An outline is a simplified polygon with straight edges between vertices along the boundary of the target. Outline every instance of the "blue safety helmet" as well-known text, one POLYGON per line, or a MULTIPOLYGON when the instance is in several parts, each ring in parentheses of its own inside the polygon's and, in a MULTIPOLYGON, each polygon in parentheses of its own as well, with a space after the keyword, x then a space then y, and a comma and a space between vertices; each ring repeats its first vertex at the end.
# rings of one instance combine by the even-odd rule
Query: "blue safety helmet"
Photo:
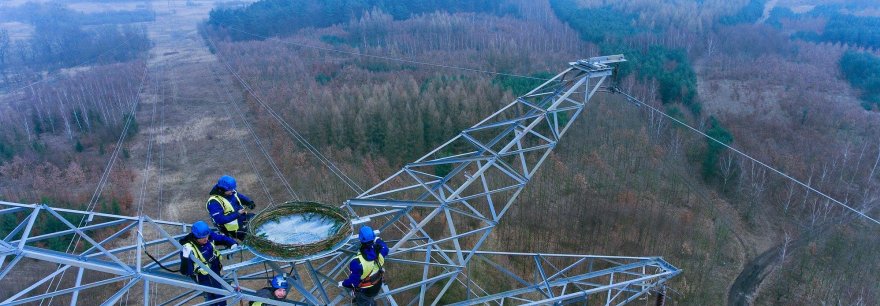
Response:
POLYGON ((286 279, 283 275, 277 275, 272 278, 270 282, 272 287, 276 289, 288 289, 289 285, 286 279))
POLYGON ((359 239, 361 243, 366 243, 371 242, 375 239, 375 235, 373 229, 370 227, 365 225, 360 228, 359 233, 359 239))
POLYGON ((196 221, 192 226, 191 231, 194 236, 199 239, 203 238, 208 237, 211 231, 207 223, 206 223, 202 221, 196 221))
POLYGON ((224 189, 228 191, 231 190, 235 190, 237 185, 236 186, 236 181, 234 177, 227 175, 225 175, 220 177, 216 185, 219 187, 224 189))

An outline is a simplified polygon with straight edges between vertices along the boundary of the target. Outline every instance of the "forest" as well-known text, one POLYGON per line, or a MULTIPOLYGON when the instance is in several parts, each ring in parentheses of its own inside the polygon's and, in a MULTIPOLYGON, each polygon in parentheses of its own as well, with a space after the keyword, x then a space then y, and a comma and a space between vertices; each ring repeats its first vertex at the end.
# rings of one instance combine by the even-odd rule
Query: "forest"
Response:
POLYGON ((360 18, 370 10, 377 9, 391 15, 396 20, 406 19, 414 15, 443 10, 451 13, 462 12, 470 12, 500 14, 513 12, 513 7, 502 5, 502 1, 495 0, 487 1, 420 0, 403 2, 382 0, 343 0, 318 2, 303 0, 294 1, 286 0, 270 0, 268 1, 259 1, 242 9, 218 9, 211 12, 208 24, 212 26, 247 31, 247 33, 233 31, 227 34, 234 40, 252 40, 275 35, 287 35, 307 27, 325 27, 360 18))
POLYGON ((850 83, 854 87, 862 91, 861 97, 863 101, 862 105, 868 110, 876 110, 880 105, 880 57, 867 53, 848 51, 841 57, 840 62, 841 69, 845 77, 850 83))
MULTIPOLYGON (((129 138, 137 133, 137 123, 133 116, 135 102, 138 98, 139 86, 145 76, 145 56, 151 45, 146 29, 133 23, 155 20, 151 11, 118 11, 89 14, 73 11, 57 3, 43 4, 30 2, 8 10, 3 17, 30 23, 34 30, 27 39, 11 40, 6 29, 0 29, 0 71, 3 76, 0 89, 3 94, 0 141, 0 199, 33 201, 80 209, 96 205, 104 212, 129 213, 132 197, 128 192, 132 173, 124 166, 117 167, 109 173, 116 183, 107 187, 105 197, 93 200, 92 190, 84 185, 104 170, 106 159, 117 151, 127 154, 118 141, 122 129, 129 138), (68 71, 66 77, 57 76, 66 68, 75 68, 79 71, 68 71), (41 80, 47 73, 56 75, 47 80, 41 80)), ((39 224, 49 230, 65 227, 60 221, 43 217, 39 224)), ((4 214, 0 227, 4 229, 14 228, 19 222, 14 216, 4 214)), ((63 251, 69 242, 62 239, 50 239, 47 243, 54 249, 63 251)))
MULTIPOLYGON (((219 174, 233 173, 261 205, 296 198, 339 204, 355 195, 309 152, 319 150, 362 186, 371 187, 562 70, 572 61, 599 55, 624 54, 628 61, 618 65, 608 83, 642 100, 643 106, 606 92, 596 96, 487 240, 484 249, 525 252, 660 256, 684 270, 669 284, 675 305, 791 305, 814 304, 875 305, 880 303, 876 226, 853 211, 876 218, 880 212, 880 143, 877 138, 880 103, 879 16, 852 12, 877 12, 880 7, 868 0, 842 4, 807 1, 810 11, 786 1, 583 0, 401 1, 367 0, 263 0, 235 5, 202 6, 197 33, 156 36, 160 23, 175 17, 171 9, 158 13, 145 9, 82 13, 62 5, 24 4, 5 17, 34 26, 30 37, 14 40, 0 28, 0 69, 4 76, 0 110, 0 200, 56 205, 130 215, 155 202, 157 214, 183 223, 200 219, 207 190, 219 174), (150 165, 153 144, 161 146, 166 164, 150 165), (305 148, 278 117, 296 129, 314 148, 305 148), (156 106, 168 113, 166 126, 155 126, 156 106), (174 49, 161 44, 194 43, 201 51, 174 49)), ((440 302, 446 304, 468 296, 461 288, 450 290, 440 302)), ((0 230, 16 226, 16 219, 0 218, 0 230)), ((50 241, 51 248, 64 249, 68 241, 50 241)))
POLYGON ((620 65, 618 77, 625 78, 629 73, 636 72, 641 81, 652 79, 657 81, 661 100, 664 104, 681 103, 696 116, 700 116, 700 105, 696 99, 696 76, 684 50, 678 47, 637 40, 626 41, 625 38, 642 35, 646 36, 659 34, 667 30, 666 26, 657 25, 650 27, 629 22, 635 18, 634 14, 607 6, 581 8, 573 1, 562 0, 550 2, 557 16, 578 31, 583 39, 595 43, 604 54, 626 54, 632 62, 620 65), (638 69, 634 68, 632 63, 638 63, 638 69))
POLYGON ((860 47, 875 49, 880 48, 880 16, 865 16, 843 13, 847 11, 859 11, 864 9, 866 5, 859 2, 854 2, 846 5, 837 4, 819 5, 807 12, 798 14, 786 7, 777 7, 772 10, 766 22, 775 27, 787 31, 793 31, 793 37, 812 41, 842 43, 860 47), (803 27, 802 23, 815 23, 824 24, 824 26, 814 27, 803 27))
MULTIPOLYGON (((377 8, 350 22, 298 31, 273 40, 251 28, 209 21, 208 34, 220 38, 236 31, 257 41, 243 42, 239 36, 218 44, 217 55, 227 58, 256 88, 262 99, 282 109, 321 144, 363 158, 369 173, 387 173, 431 148, 492 111, 478 100, 507 101, 529 89, 504 78, 489 79, 468 75, 441 76, 419 67, 380 60, 337 57, 285 43, 354 48, 366 54, 396 54, 409 58, 491 67, 497 71, 523 73, 552 70, 546 62, 579 46, 596 54, 625 53, 630 61, 619 68, 618 82, 722 142, 739 147, 841 197, 859 196, 849 201, 876 208, 869 191, 877 180, 867 157, 879 154, 869 135, 876 125, 856 106, 830 102, 831 86, 845 86, 840 46, 805 43, 767 26, 754 25, 764 1, 751 1, 733 10, 725 5, 674 8, 675 2, 586 3, 560 0, 538 5, 518 2, 520 13, 503 15, 482 13, 480 20, 465 13, 436 12, 404 19, 377 8), (569 43, 557 35, 574 31, 582 43, 569 43), (799 144, 815 141, 834 145, 805 148, 799 144), (837 189, 831 178, 844 179, 849 187, 837 189), (836 81, 817 87, 816 78, 836 81), (776 143, 772 151, 760 144, 776 143), (550 42, 553 52, 540 48, 550 42)), ((763 303, 797 304, 813 299, 876 300, 876 291, 860 284, 850 287, 830 280, 852 276, 847 267, 821 266, 815 259, 842 255, 834 243, 844 243, 863 260, 871 256, 871 247, 853 247, 852 240, 875 240, 839 224, 853 224, 853 217, 823 198, 799 187, 712 141, 691 135, 660 118, 608 102, 596 106, 574 137, 581 141, 554 155, 552 175, 534 183, 520 201, 527 204, 507 217, 512 226, 501 226, 497 236, 535 242, 529 249, 599 253, 660 253, 695 273, 680 280, 686 287, 682 304, 719 304, 736 299, 732 295, 738 264, 760 252, 789 248, 787 257, 773 265, 799 267, 796 274, 783 267, 762 285, 774 289, 764 290, 754 299, 763 303), (587 236, 553 236, 559 227, 542 220, 578 220, 563 227, 587 236), (672 243, 658 238, 670 236, 690 238, 672 243)), ((258 120, 266 130, 272 130, 270 120, 258 120)), ((285 171, 302 171, 302 163, 285 171)), ((374 184, 383 176, 371 174, 374 184)))
POLYGON ((27 73, 20 75, 25 71, 54 70, 82 65, 84 62, 105 64, 130 61, 136 59, 150 48, 150 43, 144 28, 139 27, 131 23, 152 21, 155 17, 149 11, 119 11, 87 14, 70 10, 57 3, 42 4, 29 2, 4 14, 4 21, 18 21, 30 24, 35 29, 28 40, 10 41, 8 30, 0 29, 0 63, 3 67, 3 84, 23 80, 10 80, 10 78, 26 78, 27 73), (118 43, 123 41, 127 43, 125 48, 119 48, 118 43))
POLYGON ((12 20, 17 21, 35 23, 46 22, 50 19, 61 20, 67 23, 82 25, 121 24, 155 21, 155 13, 147 9, 106 11, 87 13, 73 10, 60 3, 54 3, 26 2, 25 4, 7 9, 4 13, 3 17, 3 21, 8 21, 12 20))

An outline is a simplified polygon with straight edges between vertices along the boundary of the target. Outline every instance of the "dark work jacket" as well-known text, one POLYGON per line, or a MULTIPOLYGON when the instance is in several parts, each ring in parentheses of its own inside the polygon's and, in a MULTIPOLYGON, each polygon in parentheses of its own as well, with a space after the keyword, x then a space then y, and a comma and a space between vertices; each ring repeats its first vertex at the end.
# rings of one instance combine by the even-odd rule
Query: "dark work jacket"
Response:
MULTIPOLYGON (((239 203, 236 199, 235 194, 228 196, 224 195, 225 190, 216 186, 210 191, 209 195, 219 195, 229 201, 233 208, 233 212, 228 215, 224 215, 222 205, 215 200, 211 200, 206 203, 209 214, 216 226, 228 223, 239 218, 239 223, 246 221, 244 216, 242 216, 237 212, 243 208, 242 203, 239 203)), ((243 202, 249 202, 252 200, 244 194, 236 192, 239 199, 243 202)))
MULTIPOLYGON (((212 240, 216 246, 231 246, 237 243, 235 240, 224 235, 212 232, 209 235, 208 243, 204 245, 199 246, 194 235, 191 233, 182 239, 180 240, 181 244, 191 241, 195 244, 204 258, 210 262, 207 264, 215 273, 219 274, 221 270, 220 257, 214 257, 214 250, 211 244, 212 240)), ((199 259, 195 254, 190 254, 188 258, 184 258, 182 251, 179 256, 181 261, 180 273, 186 275, 192 275, 194 272, 194 268, 198 266, 192 262, 199 259)))
MULTIPOLYGON (((286 299, 279 299, 274 296, 274 294, 275 288, 271 287, 265 287, 255 292, 255 295, 261 297, 273 300, 287 302, 291 303, 292 302, 286 299)), ((268 304, 257 302, 249 302, 248 306, 249 305, 260 306, 265 306, 274 305, 272 304, 268 304)))
MULTIPOLYGON (((371 242, 362 247, 360 251, 363 254, 365 259, 372 262, 378 258, 377 250, 383 257, 387 257, 389 250, 385 242, 381 238, 377 238, 374 243, 371 242)), ((361 281, 361 275, 363 272, 363 268, 358 259, 354 258, 349 264, 350 274, 348 278, 344 280, 342 286, 348 288, 358 288, 361 281)))

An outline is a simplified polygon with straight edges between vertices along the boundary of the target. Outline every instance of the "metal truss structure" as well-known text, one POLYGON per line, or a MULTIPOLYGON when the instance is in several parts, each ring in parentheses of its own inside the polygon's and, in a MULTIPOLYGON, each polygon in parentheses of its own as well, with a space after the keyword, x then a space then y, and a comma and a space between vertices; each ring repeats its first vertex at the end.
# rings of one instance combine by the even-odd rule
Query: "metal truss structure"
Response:
MULTIPOLYGON (((344 205, 357 224, 370 222, 391 246, 386 284, 377 300, 387 304, 559 304, 578 301, 607 305, 625 304, 658 289, 681 271, 658 257, 634 257, 498 252, 480 250, 491 232, 606 78, 613 73, 609 64, 625 60, 622 55, 591 58, 571 63, 569 68, 401 170, 344 205)), ((21 221, 14 229, 0 234, 0 288, 16 288, 11 292, 0 291, 0 305, 16 305, 54 298, 73 305, 88 298, 88 304, 112 305, 133 299, 135 304, 153 305, 208 304, 220 301, 257 301, 279 304, 253 295, 272 274, 285 274, 292 285, 289 304, 337 304, 349 302, 348 291, 336 285, 348 275, 348 265, 359 247, 354 235, 342 248, 326 256, 283 262, 269 261, 247 252, 247 248, 222 251, 226 258, 222 275, 209 273, 222 284, 222 288, 202 287, 185 276, 165 270, 178 267, 179 239, 189 232, 189 224, 58 208, 42 204, 21 204, 0 201, 0 217, 12 216, 21 221), (51 272, 28 287, 7 276, 25 261, 29 267, 48 266, 51 272), (75 247, 65 253, 51 249, 52 241, 79 240, 75 247), (198 297, 205 291, 222 296, 218 300, 202 302, 198 297), (141 256, 147 252, 163 255, 151 261, 141 256), (55 277, 69 270, 77 272, 66 277, 55 277), (64 226, 44 227, 48 220, 64 226)))

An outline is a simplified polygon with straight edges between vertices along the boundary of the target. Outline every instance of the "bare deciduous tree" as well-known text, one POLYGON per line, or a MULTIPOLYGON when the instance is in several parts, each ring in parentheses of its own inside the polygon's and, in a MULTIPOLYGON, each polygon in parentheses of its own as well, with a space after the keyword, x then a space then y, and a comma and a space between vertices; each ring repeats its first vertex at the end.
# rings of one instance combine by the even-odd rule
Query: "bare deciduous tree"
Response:
POLYGON ((728 183, 734 176, 737 169, 736 164, 736 158, 731 151, 725 151, 724 155, 721 157, 720 164, 720 170, 722 178, 722 187, 727 188, 728 183))
POLYGON ((781 253, 780 257, 779 266, 783 266, 786 256, 787 250, 792 239, 788 232, 786 230, 784 233, 784 241, 781 247, 781 253))

